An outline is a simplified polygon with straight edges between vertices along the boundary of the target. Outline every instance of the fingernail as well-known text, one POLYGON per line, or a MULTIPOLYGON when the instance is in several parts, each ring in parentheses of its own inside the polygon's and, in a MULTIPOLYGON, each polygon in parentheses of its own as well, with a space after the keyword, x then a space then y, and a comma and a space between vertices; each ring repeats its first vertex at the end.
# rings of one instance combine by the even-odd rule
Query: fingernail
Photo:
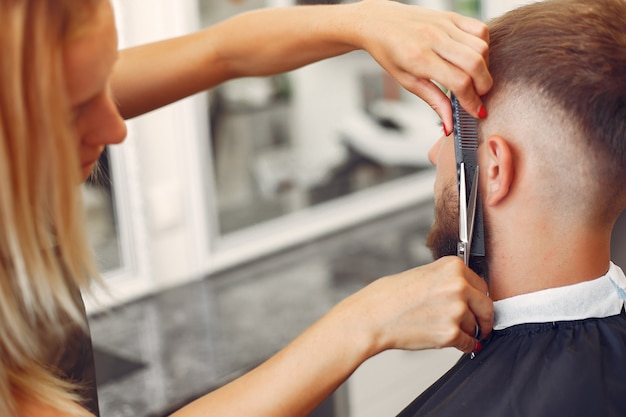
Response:
POLYGON ((483 348, 483 346, 481 342, 477 341, 475 347, 474 351, 476 352, 480 352, 483 348))
POLYGON ((479 107, 478 114, 479 118, 483 119, 487 117, 488 114, 486 109, 484 105, 482 105, 479 107))
POLYGON ((446 126, 444 125, 446 124, 441 125, 443 126, 443 128, 445 136, 449 136, 450 133, 449 132, 446 126))

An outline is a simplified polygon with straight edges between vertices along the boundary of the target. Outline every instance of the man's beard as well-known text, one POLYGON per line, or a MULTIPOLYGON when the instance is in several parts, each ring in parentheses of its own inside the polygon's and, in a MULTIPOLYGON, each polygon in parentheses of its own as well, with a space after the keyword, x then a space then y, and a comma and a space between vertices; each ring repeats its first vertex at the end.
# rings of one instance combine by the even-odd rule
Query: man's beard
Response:
MULTIPOLYGON (((448 183, 441 192, 439 199, 435 198, 435 216, 433 224, 427 237, 426 243, 432 254, 435 260, 447 256, 457 255, 457 250, 459 238, 459 201, 456 183, 448 183)), ((487 257, 481 256, 471 256, 469 266, 480 276, 487 280, 489 263, 487 257)), ((485 229, 485 243, 487 246, 489 241, 485 229)))
POLYGON ((435 215, 433 225, 428 234, 426 243, 432 254, 435 260, 445 256, 457 255, 457 244, 459 237, 459 207, 458 194, 455 183, 448 183, 441 192, 439 198, 435 198, 435 215))

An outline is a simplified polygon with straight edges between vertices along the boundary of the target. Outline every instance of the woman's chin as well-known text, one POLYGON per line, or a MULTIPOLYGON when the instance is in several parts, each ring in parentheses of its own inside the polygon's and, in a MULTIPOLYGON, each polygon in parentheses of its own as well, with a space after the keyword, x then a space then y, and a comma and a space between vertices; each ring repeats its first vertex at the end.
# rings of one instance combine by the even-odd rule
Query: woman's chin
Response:
POLYGON ((89 177, 93 170, 95 163, 94 161, 94 163, 90 163, 82 165, 81 168, 81 176, 83 183, 89 177))

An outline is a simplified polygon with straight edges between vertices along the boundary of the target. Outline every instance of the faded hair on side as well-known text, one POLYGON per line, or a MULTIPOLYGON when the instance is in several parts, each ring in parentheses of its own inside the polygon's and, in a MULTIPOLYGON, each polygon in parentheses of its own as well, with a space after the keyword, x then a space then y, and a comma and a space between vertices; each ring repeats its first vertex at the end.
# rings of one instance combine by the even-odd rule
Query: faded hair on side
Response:
POLYGON ((73 131, 64 75, 63 50, 68 40, 79 35, 102 0, 0 0, 0 160, 0 294, 0 416, 15 415, 16 398, 27 398, 75 415, 90 415, 77 405, 81 398, 72 383, 63 380, 56 369, 47 364, 47 350, 51 341, 63 342, 69 328, 86 328, 80 303, 80 289, 89 289, 91 281, 98 276, 84 231, 83 211, 78 186, 81 180, 77 155, 77 140, 73 131))
POLYGON ((527 87, 536 91, 559 107, 587 142, 583 147, 590 152, 585 156, 593 162, 594 181, 605 190, 606 203, 612 206, 610 212, 616 215, 626 205, 626 2, 622 0, 545 0, 516 9, 490 22, 490 70, 494 80, 494 86, 489 96, 497 95, 501 89, 511 85, 527 87))

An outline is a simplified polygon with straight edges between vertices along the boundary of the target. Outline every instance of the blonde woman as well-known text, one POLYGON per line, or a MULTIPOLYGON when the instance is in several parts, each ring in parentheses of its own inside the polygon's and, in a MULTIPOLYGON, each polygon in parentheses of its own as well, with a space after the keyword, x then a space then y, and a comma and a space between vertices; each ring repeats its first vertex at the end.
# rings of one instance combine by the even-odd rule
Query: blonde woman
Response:
MULTIPOLYGON (((0 231, 0 416, 91 416, 98 413, 94 384, 92 351, 79 289, 88 290, 97 276, 84 234, 78 184, 88 176, 104 147, 124 140, 126 130, 112 93, 111 76, 119 58, 113 12, 109 0, 0 0, 0 231)), ((273 358, 241 378, 180 410, 175 415, 306 416, 366 359, 388 348, 419 349, 452 346, 469 353, 477 347, 473 334, 477 323, 488 335, 493 314, 485 283, 456 258, 445 258, 433 264, 379 280, 339 304, 273 358), (294 369, 298 369, 298 381, 290 378, 294 369)), ((438 14, 381 0, 367 0, 363 3, 285 11, 298 26, 283 26, 284 32, 303 31, 307 16, 314 17, 316 30, 296 41, 315 51, 297 60, 285 57, 286 64, 254 72, 278 71, 367 45, 386 57, 386 66, 397 69, 413 59, 410 48, 384 48, 385 42, 360 34, 360 42, 348 42, 359 31, 337 30, 338 17, 380 30, 379 17, 396 27, 411 14, 429 37, 454 27, 453 33, 471 45, 455 42, 447 48, 468 58, 467 72, 437 53, 424 53, 426 73, 409 75, 408 69, 396 72, 408 82, 430 80, 429 71, 468 75, 463 80, 481 80, 480 89, 471 81, 459 85, 468 103, 479 98, 476 92, 488 88, 491 78, 483 73, 485 51, 476 52, 486 41, 482 24, 463 19, 464 25, 476 25, 478 35, 460 35, 454 14, 438 14), (431 25, 419 20, 423 13, 438 19, 431 25)), ((173 92, 165 97, 137 98, 133 95, 146 93, 145 86, 128 92, 119 102, 137 114, 170 101, 199 87, 168 82, 173 92)), ((125 53, 115 80, 118 88, 138 73, 141 61, 125 61, 152 52, 168 45, 178 45, 175 41, 125 53)), ((210 79, 199 82, 206 87, 243 73, 220 54, 210 79)), ((407 44, 416 45, 415 33, 406 24, 407 44)), ((273 18, 283 21, 283 10, 273 18)), ((175 73, 180 68, 170 68, 163 72, 175 73)), ((259 17, 272 20, 272 14, 259 17)), ((237 51, 237 41, 230 46, 237 51)), ((393 41, 401 39, 396 32, 393 41)))

